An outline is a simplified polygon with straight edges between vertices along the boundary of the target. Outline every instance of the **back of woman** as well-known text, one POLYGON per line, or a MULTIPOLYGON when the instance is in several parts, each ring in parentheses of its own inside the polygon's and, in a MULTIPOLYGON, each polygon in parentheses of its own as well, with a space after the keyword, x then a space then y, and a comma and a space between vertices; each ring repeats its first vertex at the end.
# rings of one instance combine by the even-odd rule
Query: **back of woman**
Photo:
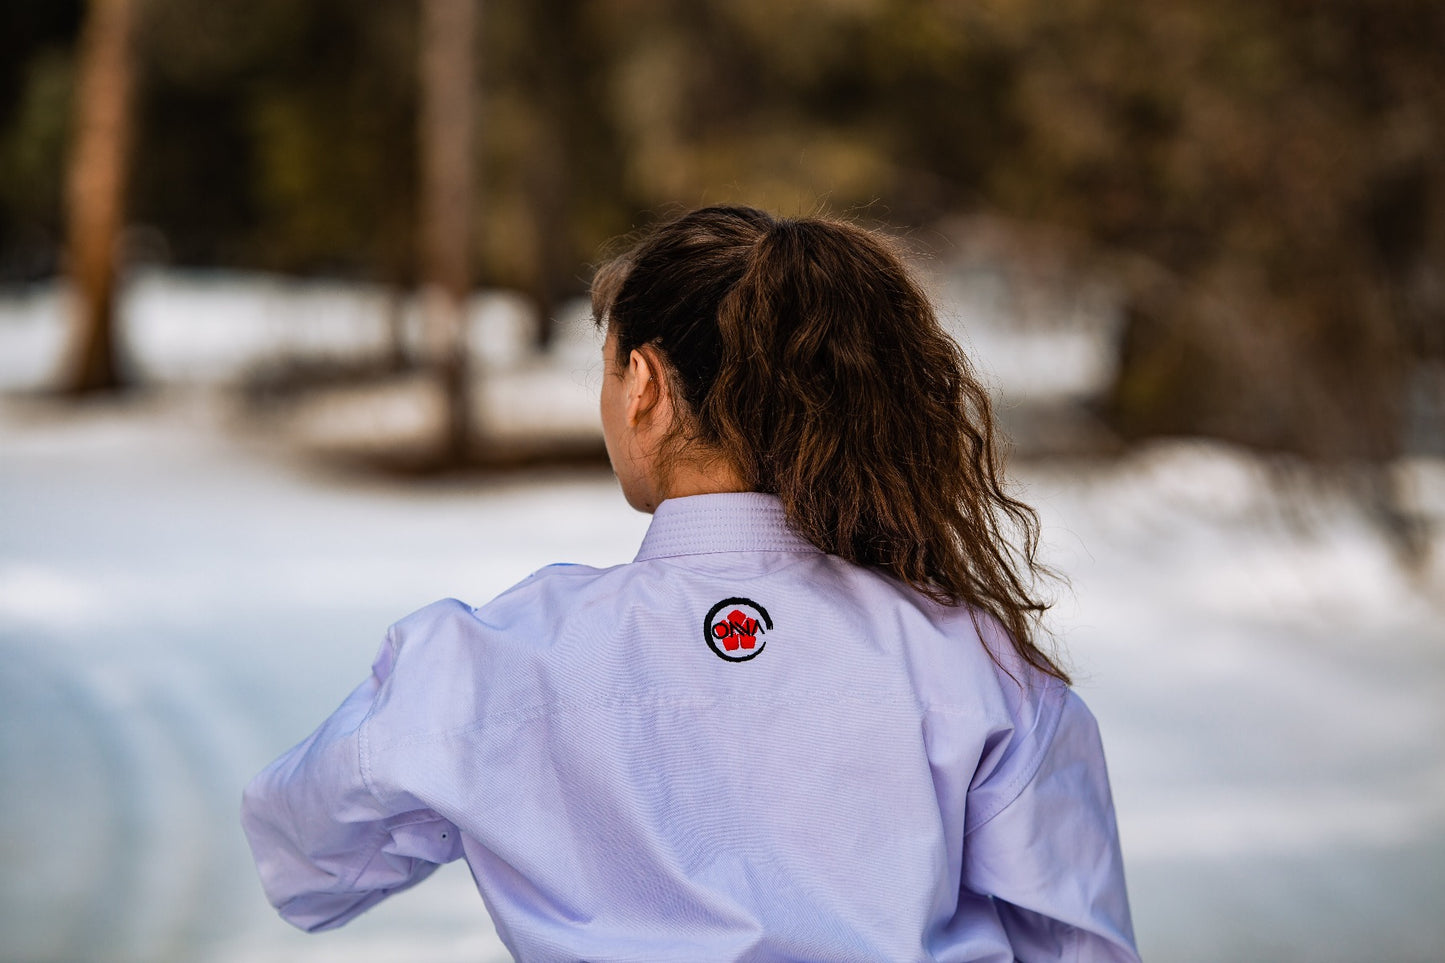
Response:
POLYGON ((448 599, 393 625, 369 678, 313 736, 269 767, 248 787, 244 817, 268 895, 289 920, 310 930, 336 926, 448 860, 465 856, 501 935, 519 960, 1135 960, 1115 825, 1096 726, 1062 672, 1034 642, 1033 514, 1003 491, 986 397, 899 260, 876 236, 835 221, 781 221, 747 208, 710 208, 664 224, 597 276, 594 309, 607 330, 601 414, 610 457, 629 503, 654 517, 634 563, 607 569, 552 565, 478 610, 448 599))

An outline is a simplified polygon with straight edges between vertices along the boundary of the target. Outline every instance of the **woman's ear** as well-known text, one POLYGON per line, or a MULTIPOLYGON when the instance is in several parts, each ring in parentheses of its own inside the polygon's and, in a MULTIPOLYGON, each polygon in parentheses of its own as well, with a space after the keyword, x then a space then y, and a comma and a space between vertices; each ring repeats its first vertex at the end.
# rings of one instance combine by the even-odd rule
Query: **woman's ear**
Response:
POLYGON ((655 352, 645 346, 631 351, 625 376, 627 395, 626 415, 628 426, 640 427, 650 420, 659 420, 666 425, 670 400, 659 358, 655 352))

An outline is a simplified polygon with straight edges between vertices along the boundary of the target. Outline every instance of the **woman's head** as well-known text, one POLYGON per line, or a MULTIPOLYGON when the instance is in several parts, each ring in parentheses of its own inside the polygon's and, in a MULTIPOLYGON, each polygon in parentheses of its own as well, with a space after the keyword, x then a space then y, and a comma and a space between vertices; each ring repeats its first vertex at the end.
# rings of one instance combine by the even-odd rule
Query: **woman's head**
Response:
POLYGON ((1052 675, 1065 676, 1031 641, 1043 604, 1034 598, 1036 520, 1031 510, 1003 492, 989 400, 954 341, 942 330, 927 298, 892 246, 876 234, 846 223, 821 218, 779 219, 750 208, 714 207, 691 212, 650 230, 631 250, 601 268, 593 284, 593 313, 607 331, 603 412, 612 460, 634 506, 649 509, 676 490, 670 478, 718 478, 717 490, 752 490, 778 494, 793 528, 826 552, 885 571, 943 603, 969 604, 994 615, 1009 629, 1023 658, 1052 675), (624 444, 618 421, 640 413, 647 423, 624 444))

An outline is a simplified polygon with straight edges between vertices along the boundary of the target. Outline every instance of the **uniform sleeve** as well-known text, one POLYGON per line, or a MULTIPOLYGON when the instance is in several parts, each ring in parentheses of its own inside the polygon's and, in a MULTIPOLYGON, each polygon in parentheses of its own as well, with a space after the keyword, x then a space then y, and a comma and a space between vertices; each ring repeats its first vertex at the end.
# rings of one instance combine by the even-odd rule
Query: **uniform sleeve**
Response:
POLYGON ((969 797, 980 804, 978 821, 971 820, 964 841, 964 887, 993 898, 1017 959, 1024 962, 1068 960, 1083 963, 1137 961, 1115 818, 1098 727, 1080 697, 1062 686, 1044 698, 1035 724, 1002 764, 969 797))
POLYGON ((371 674, 311 736, 271 764, 252 780, 243 793, 242 820, 266 895, 282 917, 303 930, 316 931, 340 926, 387 896, 418 883, 443 863, 462 855, 457 827, 406 795, 384 806, 366 783, 361 766, 360 730, 387 683, 395 657, 394 639, 390 632, 371 674))

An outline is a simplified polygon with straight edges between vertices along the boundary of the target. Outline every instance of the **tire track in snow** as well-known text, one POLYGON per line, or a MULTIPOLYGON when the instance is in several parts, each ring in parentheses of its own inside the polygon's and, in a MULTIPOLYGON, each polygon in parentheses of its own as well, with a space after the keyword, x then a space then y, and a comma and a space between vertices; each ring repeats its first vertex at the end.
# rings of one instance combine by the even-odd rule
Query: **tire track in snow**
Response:
POLYGON ((247 746, 247 735, 199 667, 189 660, 123 662, 107 654, 104 662, 85 662, 58 644, 51 653, 34 643, 0 645, 0 775, 7 789, 0 798, 5 862, 0 930, 6 933, 7 957, 38 961, 104 961, 158 963, 197 960, 203 947, 227 936, 240 924, 244 850, 234 816, 240 795, 236 776, 254 755, 247 746))

